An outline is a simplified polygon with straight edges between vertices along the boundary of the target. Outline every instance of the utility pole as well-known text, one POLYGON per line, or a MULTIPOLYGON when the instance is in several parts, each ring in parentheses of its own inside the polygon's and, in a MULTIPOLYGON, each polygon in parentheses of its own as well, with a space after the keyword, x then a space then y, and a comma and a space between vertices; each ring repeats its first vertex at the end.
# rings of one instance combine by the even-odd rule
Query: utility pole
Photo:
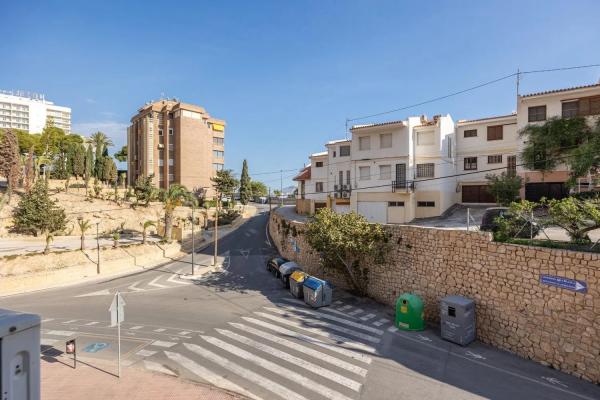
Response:
POLYGON ((97 229, 96 230, 97 250, 97 274, 100 274, 100 254, 99 235, 99 222, 97 222, 96 225, 97 229))
POLYGON ((283 206, 283 180, 282 175, 283 171, 281 168, 280 173, 280 206, 283 206))
POLYGON ((517 71, 516 84, 516 91, 517 97, 519 96, 520 92, 520 71, 519 67, 517 71))
POLYGON ((215 214, 214 238, 214 255, 213 266, 217 266, 218 244, 218 217, 220 199, 220 195, 218 193, 217 198, 215 214))
POLYGON ((271 198, 271 189, 269 186, 268 191, 269 189, 268 195, 269 211, 270 213, 272 209, 271 198))
POLYGON ((195 199, 192 199, 192 211, 191 216, 192 222, 191 220, 192 227, 191 225, 192 233, 192 253, 191 257, 192 269, 192 275, 194 275, 195 271, 194 255, 195 251, 195 247, 194 226, 194 221, 195 223, 194 216, 194 203, 195 199))

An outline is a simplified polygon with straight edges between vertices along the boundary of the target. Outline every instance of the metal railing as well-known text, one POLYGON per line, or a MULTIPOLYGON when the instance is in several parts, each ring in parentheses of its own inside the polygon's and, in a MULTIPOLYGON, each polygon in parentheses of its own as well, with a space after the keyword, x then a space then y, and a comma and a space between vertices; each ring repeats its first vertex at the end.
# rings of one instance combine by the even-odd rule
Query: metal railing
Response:
POLYGON ((392 181, 392 192, 403 191, 410 192, 414 191, 415 187, 415 181, 401 180, 399 181, 392 181))

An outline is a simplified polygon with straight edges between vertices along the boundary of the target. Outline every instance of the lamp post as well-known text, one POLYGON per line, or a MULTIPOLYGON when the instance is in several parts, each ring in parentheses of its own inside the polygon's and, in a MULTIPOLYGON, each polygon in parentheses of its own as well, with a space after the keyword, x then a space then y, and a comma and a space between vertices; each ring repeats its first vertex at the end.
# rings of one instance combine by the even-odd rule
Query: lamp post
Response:
POLYGON ((192 227, 191 225, 192 233, 192 254, 191 258, 192 266, 192 275, 194 275, 195 271, 194 255, 195 251, 195 247, 194 226, 194 221, 195 223, 194 216, 195 202, 193 198, 192 201, 192 211, 191 215, 192 221, 191 220, 192 227))
POLYGON ((218 216, 220 199, 220 194, 217 193, 216 208, 215 213, 215 217, 214 238, 214 253, 213 266, 217 266, 218 244, 218 222, 219 214, 218 216))
POLYGON ((96 231, 97 249, 97 274, 100 274, 100 254, 99 235, 99 226, 100 222, 96 222, 96 231))

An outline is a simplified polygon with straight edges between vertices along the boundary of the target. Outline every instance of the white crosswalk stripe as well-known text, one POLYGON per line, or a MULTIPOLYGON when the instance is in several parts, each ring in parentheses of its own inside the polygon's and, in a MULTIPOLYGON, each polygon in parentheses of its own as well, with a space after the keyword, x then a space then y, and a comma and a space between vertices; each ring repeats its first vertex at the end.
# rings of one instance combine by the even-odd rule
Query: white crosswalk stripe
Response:
POLYGON ((143 326, 134 326, 128 329, 132 330, 138 330, 143 328, 143 326))
POLYGON ((65 336, 67 337, 72 335, 76 332, 70 331, 55 330, 52 330, 45 332, 45 334, 53 336, 65 336))
POLYGON ((290 314, 290 312, 285 310, 275 308, 265 307, 268 310, 279 314, 284 315, 290 316, 303 321, 308 322, 313 326, 318 326, 337 331, 341 332, 347 335, 353 336, 361 339, 367 341, 374 343, 379 343, 380 339, 376 337, 366 334, 334 324, 327 322, 305 317, 297 314, 290 314))
POLYGON ((387 319, 383 318, 375 322, 373 322, 373 325, 377 326, 381 326, 385 324, 386 323, 391 322, 387 319))
POLYGON ((393 326, 392 326, 388 328, 387 331, 393 333, 397 332, 400 330, 397 327, 393 326))
POLYGON ((144 360, 144 365, 146 369, 156 372, 173 376, 177 375, 172 371, 165 367, 161 364, 154 362, 146 360, 144 360))
MULTIPOLYGON (((349 316, 346 312, 342 312, 334 308, 327 307, 323 307, 318 310, 320 311, 328 313, 334 314, 345 317, 346 318, 350 318, 356 320, 357 320, 357 318, 353 316, 349 316)), ((286 302, 293 303, 306 306, 306 302, 296 299, 282 298, 281 300, 286 302)))
POLYGON ((165 351, 165 355, 171 360, 185 368, 210 384, 228 390, 235 392, 256 400, 260 400, 260 398, 247 391, 243 388, 224 378, 218 375, 181 354, 165 351))
POLYGON ((92 321, 94 322, 90 322, 83 325, 90 326, 91 326, 99 324, 100 323, 96 321, 92 321))
POLYGON ((154 332, 159 332, 157 333, 163 332, 167 329, 164 328, 157 328, 159 329, 154 329, 154 332))
POLYGON ((159 276, 157 277, 148 283, 149 286, 152 286, 160 288, 167 288, 170 286, 163 285, 156 282, 163 276, 159 276))
POLYGON ((249 317, 241 317, 246 321, 284 335, 298 339, 307 343, 313 344, 353 359, 359 361, 369 364, 372 362, 372 358, 362 353, 361 353, 338 346, 332 345, 315 338, 287 329, 264 321, 249 317))
POLYGON ((369 314, 368 314, 360 318, 363 321, 367 321, 374 318, 375 316, 376 318, 376 314, 371 313, 369 314))
POLYGON ((359 383, 327 369, 313 363, 274 348, 228 330, 216 329, 220 334, 229 338, 237 341, 255 349, 259 350, 293 364, 298 367, 305 369, 350 389, 358 392, 362 385, 359 383))
POLYGON ((45 323, 55 320, 52 318, 47 318, 45 319, 44 319, 40 322, 45 323))
POLYGON ((64 324, 71 324, 77 321, 76 319, 72 319, 74 320, 69 320, 62 323, 64 324))
POLYGON ((165 341, 156 340, 151 343, 152 346, 155 346, 169 348, 174 346, 178 343, 165 341))
POLYGON ((357 309, 349 313, 349 315, 355 316, 363 312, 365 310, 363 310, 359 308, 360 309, 357 309))
POLYGON ((184 346, 189 350, 240 376, 245 379, 273 393, 281 398, 288 400, 309 400, 292 390, 287 388, 282 385, 249 370, 240 366, 237 362, 233 362, 202 347, 198 345, 185 343, 184 346))
POLYGON ((153 351, 144 349, 137 351, 136 355, 138 355, 142 357, 150 357, 157 353, 157 351, 153 351))
POLYGON ((192 332, 186 331, 182 331, 178 333, 178 335, 185 336, 189 335, 192 332))
POLYGON ((340 311, 345 311, 350 309, 353 308, 353 307, 349 305, 346 305, 339 308, 340 311))
POLYGON ((238 347, 211 336, 201 336, 204 340, 213 345, 231 353, 249 362, 251 362, 273 373, 281 376, 292 381, 306 389, 314 391, 322 396, 332 400, 350 400, 350 398, 326 386, 320 384, 294 371, 255 355, 238 347))
POLYGON ((375 353, 376 351, 373 347, 357 342, 350 338, 331 333, 321 329, 308 327, 301 323, 269 314, 260 312, 255 312, 255 314, 273 321, 315 334, 321 336, 326 337, 337 342, 342 343, 353 348, 365 351, 371 353, 375 353))

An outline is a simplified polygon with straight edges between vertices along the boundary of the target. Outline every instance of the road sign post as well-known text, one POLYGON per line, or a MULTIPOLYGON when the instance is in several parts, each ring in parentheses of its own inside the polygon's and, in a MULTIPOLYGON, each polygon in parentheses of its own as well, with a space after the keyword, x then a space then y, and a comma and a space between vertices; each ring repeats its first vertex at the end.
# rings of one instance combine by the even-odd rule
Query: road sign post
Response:
POLYGON ((76 369, 77 362, 76 353, 76 339, 71 339, 67 341, 65 346, 66 350, 66 354, 73 354, 74 360, 74 369, 76 369))
POLYGON ((120 326, 122 321, 124 321, 124 309, 125 303, 120 293, 116 292, 114 297, 109 309, 111 317, 111 327, 117 326, 118 344, 118 377, 121 378, 121 341, 120 326))

